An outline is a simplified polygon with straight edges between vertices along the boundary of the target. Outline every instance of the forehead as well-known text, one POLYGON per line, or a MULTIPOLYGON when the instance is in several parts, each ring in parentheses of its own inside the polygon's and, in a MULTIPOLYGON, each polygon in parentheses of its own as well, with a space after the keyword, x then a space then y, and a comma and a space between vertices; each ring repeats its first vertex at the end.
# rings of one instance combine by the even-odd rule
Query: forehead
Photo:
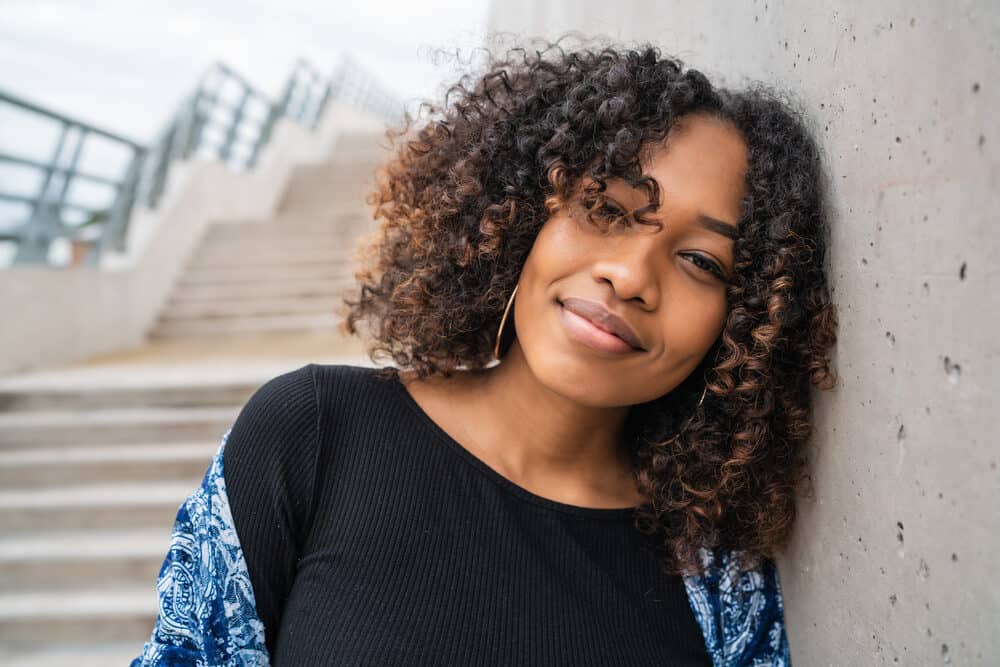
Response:
MULTIPOLYGON (((748 165, 747 148, 740 132, 725 120, 703 114, 694 114, 680 118, 671 129, 664 143, 645 148, 642 163, 644 173, 659 182, 661 211, 677 207, 697 211, 735 224, 740 214, 740 204, 746 190, 745 179, 748 165)), ((617 185, 628 190, 627 184, 622 181, 617 185)), ((641 194, 638 189, 632 194, 641 194)))

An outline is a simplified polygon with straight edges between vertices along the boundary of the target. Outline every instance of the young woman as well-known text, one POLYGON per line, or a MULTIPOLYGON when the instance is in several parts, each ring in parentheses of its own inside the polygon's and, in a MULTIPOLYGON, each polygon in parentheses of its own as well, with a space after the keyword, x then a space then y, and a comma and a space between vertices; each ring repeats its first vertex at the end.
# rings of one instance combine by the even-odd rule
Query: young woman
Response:
POLYGON ((819 150, 794 107, 760 85, 738 92, 716 88, 700 73, 646 45, 638 49, 512 51, 488 64, 486 74, 462 79, 418 127, 407 126, 371 200, 382 231, 371 240, 355 293, 345 301, 345 330, 368 333, 372 354, 395 362, 382 368, 311 364, 270 380, 254 394, 224 437, 204 481, 181 508, 158 585, 162 610, 137 665, 788 665, 781 591, 773 558, 790 532, 811 429, 810 388, 834 385, 828 357, 837 326, 824 268, 827 228, 819 150))

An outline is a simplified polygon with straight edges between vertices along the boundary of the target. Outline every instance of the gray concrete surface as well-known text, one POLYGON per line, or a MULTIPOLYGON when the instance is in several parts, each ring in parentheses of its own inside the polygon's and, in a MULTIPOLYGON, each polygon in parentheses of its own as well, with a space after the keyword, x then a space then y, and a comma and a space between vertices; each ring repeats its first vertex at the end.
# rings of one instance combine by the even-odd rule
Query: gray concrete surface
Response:
POLYGON ((995 1, 798 3, 777 1, 625 2, 507 0, 493 3, 491 29, 551 37, 571 28, 624 41, 650 40, 709 75, 732 85, 756 78, 794 90, 811 110, 836 185, 831 274, 842 326, 834 363, 842 378, 836 390, 817 396, 817 434, 813 456, 814 496, 802 498, 793 541, 779 562, 793 662, 798 665, 1000 665, 1000 588, 997 549, 1000 544, 1000 451, 995 441, 998 385, 998 234, 1000 194, 1000 8, 995 1))

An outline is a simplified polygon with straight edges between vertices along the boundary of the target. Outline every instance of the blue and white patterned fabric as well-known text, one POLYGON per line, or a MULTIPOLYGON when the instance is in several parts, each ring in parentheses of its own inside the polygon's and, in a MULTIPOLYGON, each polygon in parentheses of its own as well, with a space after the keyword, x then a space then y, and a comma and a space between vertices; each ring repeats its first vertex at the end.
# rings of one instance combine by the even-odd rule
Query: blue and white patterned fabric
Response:
POLYGON ((150 641, 144 644, 141 656, 133 660, 130 667, 261 667, 269 665, 263 626, 257 615, 254 596, 248 570, 234 525, 227 497, 223 466, 223 451, 232 428, 225 433, 200 486, 184 502, 178 510, 168 551, 158 577, 159 610, 150 641))
POLYGON ((704 635, 706 647, 715 667, 790 667, 789 649, 784 623, 783 600, 777 570, 772 561, 764 561, 760 569, 740 570, 734 552, 713 553, 703 548, 700 552, 704 572, 702 576, 684 577, 689 601, 704 635))
MULTIPOLYGON (((223 466, 223 452, 232 428, 226 431, 199 488, 188 497, 178 510, 167 555, 158 576, 159 610, 152 635, 130 667, 266 667, 271 663, 265 643, 264 627, 257 614, 251 582, 228 503, 223 466)), ((783 602, 777 571, 772 561, 766 561, 760 569, 740 570, 733 554, 701 551, 705 574, 684 579, 689 601, 699 624, 714 667, 788 667, 790 663, 788 644, 784 625, 783 602)))

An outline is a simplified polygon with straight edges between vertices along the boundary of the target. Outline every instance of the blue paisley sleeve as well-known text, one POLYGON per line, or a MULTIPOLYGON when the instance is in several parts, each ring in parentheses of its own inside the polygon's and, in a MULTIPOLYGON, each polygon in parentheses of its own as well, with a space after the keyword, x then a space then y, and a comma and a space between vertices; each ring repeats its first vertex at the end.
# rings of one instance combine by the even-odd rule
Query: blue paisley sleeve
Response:
POLYGON ((703 633, 708 651, 714 667, 790 667, 789 647, 784 624, 784 612, 782 595, 777 569, 773 561, 765 559, 758 569, 740 570, 735 552, 713 552, 702 549, 701 554, 704 571, 702 575, 684 577, 689 601, 703 633))
POLYGON ((177 512, 168 551, 158 577, 157 586, 159 609, 150 641, 144 644, 141 655, 132 661, 130 667, 259 667, 269 665, 263 625, 257 615, 252 586, 229 506, 223 468, 223 451, 232 428, 225 433, 200 486, 186 499, 177 512))

